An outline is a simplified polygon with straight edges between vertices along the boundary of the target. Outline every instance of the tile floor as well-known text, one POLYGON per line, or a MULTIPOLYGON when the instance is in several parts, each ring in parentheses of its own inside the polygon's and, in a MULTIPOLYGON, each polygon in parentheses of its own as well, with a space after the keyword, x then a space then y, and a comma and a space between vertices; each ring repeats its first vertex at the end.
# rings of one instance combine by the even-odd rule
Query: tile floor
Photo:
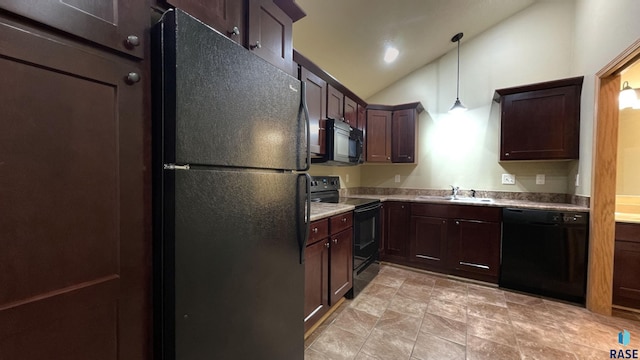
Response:
POLYGON ((616 310, 614 317, 601 316, 576 306, 490 287, 464 282, 387 265, 383 265, 377 278, 353 301, 347 300, 305 342, 305 360, 328 359, 390 359, 394 360, 469 359, 477 360, 486 359, 549 359, 556 360, 609 359, 609 350, 623 348, 617 342, 617 335, 623 328, 631 332, 631 343, 624 349, 640 349, 640 315, 616 310))

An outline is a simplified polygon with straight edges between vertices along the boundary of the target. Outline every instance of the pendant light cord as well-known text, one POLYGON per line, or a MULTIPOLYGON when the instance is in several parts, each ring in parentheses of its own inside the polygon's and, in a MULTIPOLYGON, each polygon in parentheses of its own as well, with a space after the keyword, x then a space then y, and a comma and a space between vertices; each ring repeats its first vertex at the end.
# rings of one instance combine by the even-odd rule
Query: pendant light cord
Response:
POLYGON ((458 45, 457 54, 457 86, 456 99, 459 99, 459 86, 460 80, 459 82, 460 74, 460 53, 459 55, 460 47, 460 39, 457 40, 458 45))

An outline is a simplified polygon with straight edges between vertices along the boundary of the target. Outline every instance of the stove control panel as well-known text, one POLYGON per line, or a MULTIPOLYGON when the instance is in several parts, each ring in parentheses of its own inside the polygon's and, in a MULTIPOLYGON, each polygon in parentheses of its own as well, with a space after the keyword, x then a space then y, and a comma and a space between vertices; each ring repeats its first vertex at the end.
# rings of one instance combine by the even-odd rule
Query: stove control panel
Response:
POLYGON ((338 176, 313 176, 311 182, 311 193, 317 192, 328 191, 336 191, 340 189, 340 181, 338 176))

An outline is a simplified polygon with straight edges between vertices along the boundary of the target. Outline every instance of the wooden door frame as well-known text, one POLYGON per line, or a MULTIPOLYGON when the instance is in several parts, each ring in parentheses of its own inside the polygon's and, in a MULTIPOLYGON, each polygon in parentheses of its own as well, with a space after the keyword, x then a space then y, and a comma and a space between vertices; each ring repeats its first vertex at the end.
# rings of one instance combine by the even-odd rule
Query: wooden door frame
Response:
POLYGON ((595 89, 595 103, 594 140, 593 144, 594 154, 592 173, 591 220, 586 308, 594 312, 611 316, 612 304, 613 280, 613 268, 615 237, 616 166, 617 156, 619 109, 617 100, 620 89, 620 72, 640 58, 640 39, 639 39, 614 59, 596 74, 595 89))

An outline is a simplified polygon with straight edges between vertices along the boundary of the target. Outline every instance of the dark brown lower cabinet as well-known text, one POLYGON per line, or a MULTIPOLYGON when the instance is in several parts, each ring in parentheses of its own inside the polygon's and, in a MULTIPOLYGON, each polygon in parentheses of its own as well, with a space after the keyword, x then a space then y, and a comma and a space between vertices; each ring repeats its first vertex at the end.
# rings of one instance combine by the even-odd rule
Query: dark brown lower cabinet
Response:
POLYGON ((449 253, 448 257, 450 270, 453 274, 474 279, 497 283, 498 279, 500 262, 500 250, 501 228, 500 222, 494 222, 475 219, 457 219, 450 221, 448 241, 449 241, 449 253))
POLYGON ((384 249, 393 255, 386 254, 381 258, 386 261, 433 271, 465 277, 488 282, 497 283, 499 273, 502 208, 479 206, 419 203, 385 202, 385 224, 386 230, 383 234, 384 249))
POLYGON ((353 216, 350 212, 312 222, 310 228, 311 232, 305 254, 305 300, 304 311, 305 331, 312 327, 329 309, 333 305, 351 289, 353 284, 353 255, 352 222, 353 216))
POLYGON ((615 238, 614 270, 613 283, 613 304, 627 307, 640 309, 640 277, 637 276, 640 274, 640 224, 628 223, 616 223, 615 238))
POLYGON ((329 239, 325 238, 306 247, 305 255, 305 293, 304 312, 305 332, 322 317, 329 310, 329 290, 328 286, 329 282, 329 239))
POLYGON ((347 229, 331 236, 330 251, 330 275, 329 279, 330 289, 330 305, 334 304, 348 292, 352 288, 353 280, 353 256, 352 228, 347 229))
POLYGON ((150 359, 150 291, 151 247, 146 214, 150 214, 148 192, 150 184, 144 139, 149 130, 144 121, 144 79, 139 83, 125 81, 129 73, 144 73, 138 63, 92 49, 40 29, 11 21, 0 16, 0 65, 2 75, 0 86, 0 200, 0 359, 37 359, 105 359, 150 359))
POLYGON ((409 203, 389 201, 384 203, 384 212, 383 237, 382 241, 383 245, 383 251, 381 259, 385 261, 403 261, 407 260, 408 252, 408 241, 410 233, 410 221, 411 211, 409 203))
POLYGON ((421 265, 422 267, 435 270, 444 270, 447 265, 446 261, 447 251, 447 219, 437 217, 417 216, 411 216, 411 236, 409 241, 410 255, 410 261, 421 265))

